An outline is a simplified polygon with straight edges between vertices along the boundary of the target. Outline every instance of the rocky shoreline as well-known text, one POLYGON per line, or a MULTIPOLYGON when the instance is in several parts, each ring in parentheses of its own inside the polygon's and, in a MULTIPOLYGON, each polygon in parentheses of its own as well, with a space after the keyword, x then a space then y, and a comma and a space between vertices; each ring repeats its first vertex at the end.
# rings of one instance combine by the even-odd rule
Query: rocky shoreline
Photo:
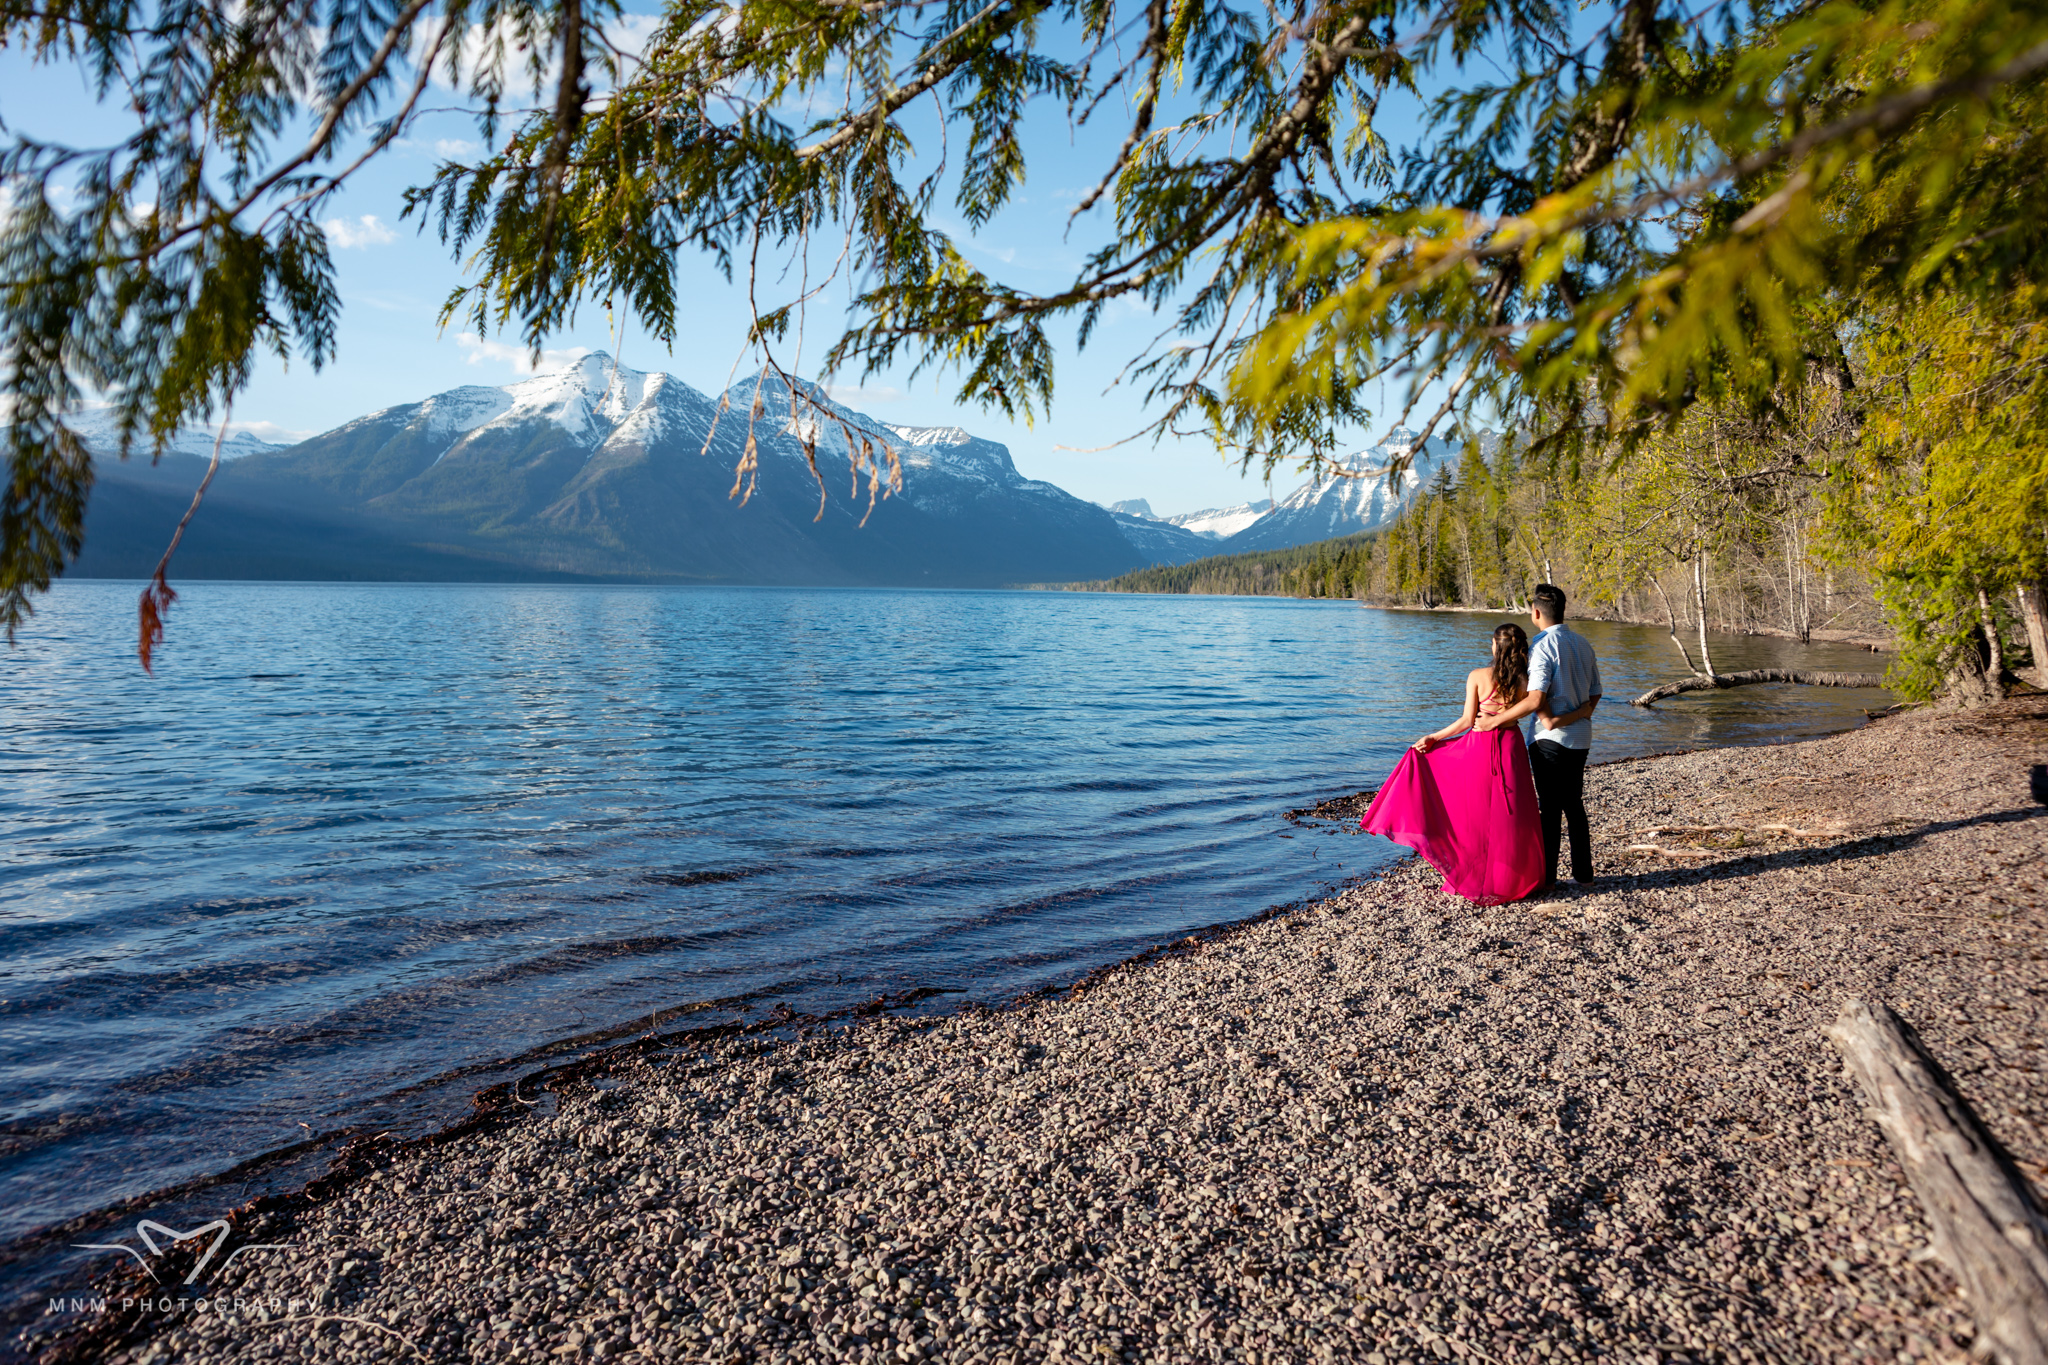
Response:
MULTIPOLYGON (((1912 714, 1814 742, 1663 757, 1591 771, 1600 882, 1544 901, 1483 910, 1452 899, 1413 861, 1313 905, 1182 943, 1015 1009, 643 1044, 500 1101, 500 1113, 440 1142, 358 1149, 335 1178, 238 1220, 238 1243, 263 1242, 209 1281, 207 1307, 112 1309, 17 1343, 44 1358, 127 1362, 616 1359, 751 1361, 1531 1361, 1959 1361, 1971 1341, 1967 1307, 1934 1261, 1912 1196, 1821 1032, 1848 995, 1882 998, 1913 1023, 2036 1186, 2047 1186, 2048 813, 2028 798, 2026 763, 2048 761, 2048 706, 2039 698, 1963 715, 1912 714)), ((116 1298, 150 1292, 139 1272, 109 1286, 116 1298)))

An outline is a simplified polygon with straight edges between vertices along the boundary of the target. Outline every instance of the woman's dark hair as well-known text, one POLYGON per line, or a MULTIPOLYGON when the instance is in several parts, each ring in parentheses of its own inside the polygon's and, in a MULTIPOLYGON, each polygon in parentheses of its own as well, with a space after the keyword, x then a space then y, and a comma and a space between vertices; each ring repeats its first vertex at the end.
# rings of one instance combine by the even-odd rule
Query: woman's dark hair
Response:
POLYGON ((1494 693, 1503 706, 1511 706, 1520 701, 1525 691, 1529 660, 1529 648, 1526 634, 1518 624, 1508 623, 1497 627, 1492 635, 1494 654, 1491 672, 1494 693))

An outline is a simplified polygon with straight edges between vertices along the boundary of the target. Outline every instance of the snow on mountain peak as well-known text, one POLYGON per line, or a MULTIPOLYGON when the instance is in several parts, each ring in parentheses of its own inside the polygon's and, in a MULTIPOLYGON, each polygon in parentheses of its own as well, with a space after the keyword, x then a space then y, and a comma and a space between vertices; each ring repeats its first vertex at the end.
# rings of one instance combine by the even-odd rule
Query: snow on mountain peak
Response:
POLYGON ((848 450, 847 430, 864 434, 878 447, 889 440, 886 429, 871 419, 832 400, 823 386, 799 379, 792 382, 777 376, 757 376, 739 381, 725 392, 730 414, 743 422, 752 420, 752 408, 758 393, 761 407, 760 420, 802 442, 814 445, 821 452, 845 457, 848 450))
POLYGON ((497 421, 511 423, 540 419, 554 422, 569 433, 595 444, 643 403, 648 394, 650 374, 625 367, 603 352, 594 352, 562 370, 528 379, 505 387, 511 405, 497 421))
POLYGON ((1277 502, 1257 502, 1166 517, 1163 521, 1214 539, 1230 541, 1225 551, 1275 549, 1372 529, 1388 524, 1419 496, 1421 488, 1441 469, 1455 463, 1463 447, 1460 441, 1439 437, 1423 441, 1415 430, 1397 425, 1380 443, 1328 461, 1320 475, 1301 484, 1277 502), (1396 477, 1393 466, 1403 461, 1404 469, 1396 477))
POLYGON ((1250 526, 1273 508, 1271 499, 1261 499, 1224 508, 1211 508, 1164 518, 1168 523, 1214 539, 1225 539, 1250 526))
MULTIPOLYGON (((111 456, 119 450, 120 436, 116 409, 111 406, 93 406, 70 415, 69 425, 96 455, 111 456)), ((217 429, 186 427, 174 432, 166 446, 166 452, 211 459, 219 433, 217 429)), ((220 443, 222 458, 230 461, 250 455, 285 449, 283 445, 266 442, 245 432, 230 432, 220 443)), ((132 451, 137 458, 148 458, 154 451, 154 441, 144 430, 135 434, 132 451)))
POLYGON ((915 446, 954 446, 966 444, 976 438, 959 426, 930 427, 917 427, 894 424, 884 424, 889 431, 908 444, 915 446))
POLYGON ((848 429, 894 448, 905 469, 936 470, 958 477, 1020 489, 1027 484, 1014 468, 1006 448, 953 425, 925 427, 880 422, 833 401, 821 386, 798 380, 796 402, 784 380, 772 377, 764 380, 745 379, 728 391, 732 412, 743 415, 751 411, 758 385, 763 418, 802 440, 814 442, 820 452, 846 457, 848 429))
POLYGON ((646 441, 660 432, 661 424, 655 400, 674 380, 664 373, 638 371, 617 363, 604 352, 593 352, 565 368, 502 386, 468 385, 433 396, 420 404, 415 421, 424 422, 430 431, 457 437, 451 451, 486 430, 518 427, 533 422, 550 422, 593 450, 614 436, 646 441))
MULTIPOLYGON (((428 398, 420 406, 420 418, 433 432, 459 434, 470 432, 500 417, 512 407, 512 399, 505 388, 477 385, 466 385, 428 398)), ((388 409, 361 420, 374 420, 393 410, 388 409)))

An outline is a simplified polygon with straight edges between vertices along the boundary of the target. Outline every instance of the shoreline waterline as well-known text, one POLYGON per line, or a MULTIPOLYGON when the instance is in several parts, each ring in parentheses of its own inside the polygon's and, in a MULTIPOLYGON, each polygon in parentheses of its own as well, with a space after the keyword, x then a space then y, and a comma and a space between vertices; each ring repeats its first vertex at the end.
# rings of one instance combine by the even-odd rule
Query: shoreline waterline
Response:
MULTIPOLYGON (((748 1017, 783 993, 773 986, 738 996, 658 1008, 642 1036, 531 1069, 546 1058, 637 1032, 641 1015, 554 1039, 516 1055, 483 1061, 421 1083, 414 1089, 453 1089, 472 1073, 500 1073, 508 1078, 472 1090, 465 1100, 471 1111, 444 1124, 385 1142, 385 1152, 434 1147, 474 1130, 480 1117, 517 1115, 510 1096, 531 1090, 553 1075, 602 1075, 615 1059, 716 1039, 761 1036, 785 1038, 880 1014, 894 1018, 928 1020, 960 1013, 987 1016, 1017 1010, 1087 987, 1114 974, 1321 904, 1315 897, 1263 907, 1250 915, 1177 930, 1173 940, 1088 969, 1071 983, 1045 983, 1000 1000, 951 1003, 946 998, 962 992, 925 988, 889 993, 824 1013, 794 1012, 781 1005, 756 1021, 748 1017), (715 1014, 722 1022, 664 1032, 659 1027, 693 1014, 715 1014)), ((185 1207, 214 1190, 263 1182, 262 1202, 299 1202, 309 1188, 328 1183, 335 1171, 323 1168, 317 1175, 290 1174, 325 1165, 356 1144, 393 1138, 378 1125, 353 1125, 316 1133, 288 1146, 252 1154, 229 1167, 87 1211, 58 1224, 33 1229, 0 1245, 0 1267, 27 1258, 23 1251, 116 1227, 130 1214, 185 1207)), ((1352 833, 1372 792, 1335 796, 1283 814, 1292 823, 1320 828, 1322 833, 1352 833), (1324 808, 1349 811, 1331 817, 1324 808)), ((1593 761, 1587 770, 1635 765, 1702 752, 1696 749, 1676 749, 1593 761)), ((1376 878, 1417 863, 1419 855, 1398 846, 1376 878)), ((1810 742, 1802 737, 1729 747, 1751 748, 1810 742)))
MULTIPOLYGON (((1528 606, 1475 606, 1449 603, 1430 606, 1359 599, 1284 595, 1175 592, 1148 592, 1132 590, 1065 589, 1069 591, 1092 591, 1105 596, 1218 600, 1238 600, 1268 597, 1273 600, 1355 607, 1366 610, 1427 616, 1438 615, 1495 616, 1518 621, 1528 618, 1528 606)), ((1707 631, 1710 639, 1732 642, 1761 639, 1824 647, 1850 647, 1881 655, 1895 651, 1896 640, 1850 631, 1816 627, 1803 642, 1790 630, 1762 624, 1750 631, 1728 631, 1714 626, 1707 631)), ((1666 622, 1613 615, 1586 615, 1573 611, 1567 624, 1585 621, 1640 628, 1663 633, 1668 638, 1672 631, 1666 622)), ((1697 640, 1697 625, 1687 623, 1679 626, 1689 649, 1697 640)), ((1054 591, 1034 586, 1021 591, 1054 591)))
MULTIPOLYGON (((1388 770, 1422 718, 1453 705, 1485 621, 1306 610, 1293 601, 1177 602, 1025 593, 193 584, 151 678, 133 661, 133 595, 124 584, 72 583, 51 597, 10 656, 0 749, 19 759, 0 807, 0 912, 12 949, 0 967, 1 1237, 14 1237, 302 1142, 310 1131, 429 1132, 461 1114, 491 1065, 581 1033, 703 1002, 755 996, 815 1015, 919 987, 958 989, 991 1002, 1350 878, 1394 853, 1380 842, 1304 838, 1280 814, 1306 796, 1355 789, 1388 770)), ((1856 722, 1880 695, 1787 688, 1603 720, 1607 755, 1818 733, 1856 722)), ((1614 689, 1658 681, 1664 646, 1646 630, 1590 625, 1614 689)), ((1782 648, 1752 641, 1749 663, 1772 665, 1782 648)))
MULTIPOLYGON (((2037 1184, 2048 1174, 2044 1097, 2002 1060, 2043 1039, 2043 820, 2026 799, 2024 757, 2048 755, 2048 710, 2011 703, 1991 717, 1905 716, 1825 739, 1607 765, 1589 773, 1604 884, 1560 899, 1481 911, 1448 902, 1412 860, 1323 900, 1106 968, 1078 992, 923 1021, 880 1018, 784 1039, 745 1035, 659 1046, 544 1091, 556 1109, 460 1135, 433 1147, 360 1149, 358 1168, 315 1203, 268 1211, 281 1242, 342 1250, 245 1259, 217 1288, 245 1297, 312 1300, 444 1358, 519 1359, 569 1348, 604 1357, 1017 1360, 1109 1354, 1129 1359, 1592 1358, 1651 1343, 1700 1359, 1740 1358, 1752 1345, 1842 1361, 1969 1333, 1965 1308, 1922 1257, 1911 1199, 1818 1032, 1849 990, 1884 997, 1916 1025, 2037 1184), (1644 828, 1795 827, 1686 858, 1627 850, 1644 828), (1988 857, 2013 872, 1976 880, 1988 857)), ((225 1359, 281 1338, 257 1316, 131 1322, 188 1360, 225 1359)), ((369 1359, 364 1340, 311 1334, 312 1358, 369 1359)))

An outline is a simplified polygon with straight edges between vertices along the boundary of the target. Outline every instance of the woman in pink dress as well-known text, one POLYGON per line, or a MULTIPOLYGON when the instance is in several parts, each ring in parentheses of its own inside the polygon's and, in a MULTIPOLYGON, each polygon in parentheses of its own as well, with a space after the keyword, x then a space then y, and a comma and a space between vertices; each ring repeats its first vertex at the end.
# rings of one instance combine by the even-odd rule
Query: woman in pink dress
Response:
POLYGON ((1491 666, 1473 670, 1466 679, 1464 709, 1457 721, 1418 740, 1394 768, 1361 821, 1361 829, 1411 847, 1444 876, 1444 890, 1480 904, 1493 905, 1522 899, 1544 884, 1544 862, 1538 811, 1527 751, 1519 727, 1477 724, 1514 706, 1527 692, 1528 640, 1520 625, 1505 624, 1493 631, 1491 666))

